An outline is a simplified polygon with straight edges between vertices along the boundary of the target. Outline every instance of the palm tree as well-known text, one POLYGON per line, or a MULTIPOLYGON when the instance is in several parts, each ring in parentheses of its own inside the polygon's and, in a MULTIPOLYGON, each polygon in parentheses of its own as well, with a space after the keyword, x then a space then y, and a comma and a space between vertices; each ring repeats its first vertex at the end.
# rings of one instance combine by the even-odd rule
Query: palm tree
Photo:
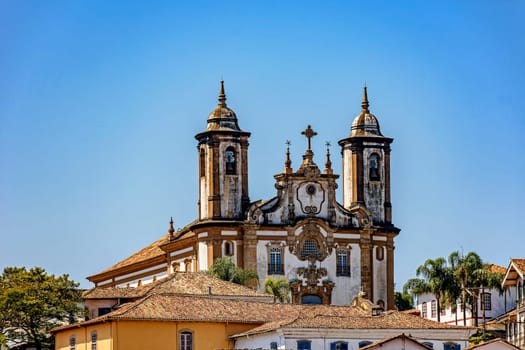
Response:
POLYGON ((455 282, 451 270, 447 267, 445 258, 439 257, 435 259, 427 259, 424 264, 418 267, 415 274, 424 278, 409 279, 404 287, 404 291, 409 291, 413 295, 425 293, 430 293, 435 296, 437 304, 437 321, 440 322, 441 304, 442 300, 445 296, 445 291, 451 289, 455 282))
POLYGON ((257 272, 253 270, 248 269, 244 269, 236 267, 234 263, 230 257, 224 257, 215 259, 213 264, 210 269, 209 274, 218 278, 222 280, 227 281, 246 286, 251 287, 257 286, 259 282, 257 272))
MULTIPOLYGON (((479 286, 477 298, 478 300, 481 296, 482 308, 483 328, 483 332, 485 332, 485 323, 486 319, 485 314, 486 307, 484 304, 484 298, 485 288, 492 289, 496 289, 501 295, 504 291, 502 285, 503 277, 504 277, 501 273, 493 272, 487 263, 480 268, 474 271, 473 270, 473 274, 475 285, 479 286)), ((476 310, 476 327, 477 325, 477 308, 476 310)))
MULTIPOLYGON (((455 277, 460 284, 461 294, 461 300, 463 307, 463 322, 466 326, 466 305, 468 300, 473 298, 467 298, 468 287, 477 286, 477 285, 473 280, 473 272, 479 269, 483 266, 481 258, 474 252, 469 252, 465 256, 458 251, 454 251, 449 256, 449 263, 455 277)), ((471 309, 477 313, 476 303, 472 303, 471 309)))
POLYGON ((290 288, 289 283, 287 279, 283 277, 278 279, 273 278, 269 277, 265 279, 264 287, 264 291, 272 295, 274 299, 274 304, 278 299, 281 303, 285 301, 289 302, 290 298, 289 297, 290 288))

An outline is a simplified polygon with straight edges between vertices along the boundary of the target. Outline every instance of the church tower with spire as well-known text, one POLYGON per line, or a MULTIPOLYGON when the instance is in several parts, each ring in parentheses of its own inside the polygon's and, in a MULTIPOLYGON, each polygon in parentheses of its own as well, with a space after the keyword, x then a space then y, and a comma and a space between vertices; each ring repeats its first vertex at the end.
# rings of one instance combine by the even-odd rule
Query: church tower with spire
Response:
POLYGON ((240 130, 235 112, 227 106, 223 80, 221 80, 217 107, 211 112, 207 120, 207 126, 205 130, 195 136, 198 141, 199 187, 199 220, 207 220, 214 219, 241 220, 249 203, 248 184, 248 140, 251 133, 240 130))
POLYGON ((343 164, 342 170, 343 182, 343 206, 347 209, 358 206, 364 206, 371 214, 374 224, 382 226, 392 226, 392 221, 390 191, 390 145, 394 139, 386 137, 381 134, 379 122, 375 115, 370 113, 366 85, 364 88, 361 113, 353 120, 349 137, 338 141, 342 148, 343 164))

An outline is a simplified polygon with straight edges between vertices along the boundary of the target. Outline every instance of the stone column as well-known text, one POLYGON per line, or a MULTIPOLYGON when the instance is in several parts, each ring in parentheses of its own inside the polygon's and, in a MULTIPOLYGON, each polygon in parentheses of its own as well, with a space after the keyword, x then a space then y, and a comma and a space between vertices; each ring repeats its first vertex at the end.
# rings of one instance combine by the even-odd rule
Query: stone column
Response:
POLYGON ((373 257, 372 250, 373 246, 371 236, 371 230, 365 229, 361 234, 360 240, 361 260, 361 285, 363 290, 366 294, 367 299, 373 302, 373 257))
POLYGON ((387 302, 386 309, 395 309, 394 292, 394 244, 393 237, 388 237, 386 246, 387 254, 387 277, 386 275, 387 281, 387 302))

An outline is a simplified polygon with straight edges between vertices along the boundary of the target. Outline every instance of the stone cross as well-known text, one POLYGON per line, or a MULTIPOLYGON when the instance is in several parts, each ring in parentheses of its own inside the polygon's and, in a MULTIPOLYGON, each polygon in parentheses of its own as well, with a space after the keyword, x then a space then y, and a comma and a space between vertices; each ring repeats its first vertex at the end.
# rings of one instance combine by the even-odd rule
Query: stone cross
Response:
POLYGON ((307 128, 303 131, 300 133, 303 135, 305 135, 308 140, 308 150, 311 150, 311 138, 318 134, 312 129, 310 125, 307 125, 307 128))

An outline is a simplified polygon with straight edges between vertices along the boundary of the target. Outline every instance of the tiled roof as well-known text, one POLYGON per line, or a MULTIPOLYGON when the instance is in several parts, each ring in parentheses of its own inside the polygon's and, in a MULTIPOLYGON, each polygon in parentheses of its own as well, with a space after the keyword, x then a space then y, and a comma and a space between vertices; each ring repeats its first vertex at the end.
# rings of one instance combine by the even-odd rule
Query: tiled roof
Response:
POLYGON ((507 269, 505 267, 493 264, 488 264, 488 267, 490 271, 494 273, 498 273, 503 275, 505 274, 507 269))
POLYGON ((56 328, 54 332, 65 328, 76 327, 95 322, 120 319, 133 320, 190 321, 203 322, 230 322, 258 324, 256 328, 237 336, 265 332, 281 328, 301 328, 370 329, 418 329, 422 328, 433 329, 464 329, 464 327, 444 324, 395 311, 387 312, 377 316, 372 316, 367 312, 357 307, 345 306, 314 305, 278 304, 256 301, 250 301, 238 299, 216 298, 208 296, 182 295, 161 292, 161 285, 157 285, 160 291, 154 292, 153 287, 147 296, 139 300, 122 305, 119 309, 101 317, 79 324, 56 328))
POLYGON ((165 253, 159 246, 169 240, 169 234, 163 235, 163 237, 147 246, 139 251, 133 254, 129 257, 123 260, 103 271, 98 274, 101 274, 115 270, 130 265, 153 258, 164 255, 165 253))
POLYGON ((263 333, 279 329, 287 328, 336 329, 419 329, 423 328, 428 329, 466 329, 461 326, 456 326, 440 323, 401 312, 395 311, 390 311, 377 316, 372 316, 368 313, 354 307, 321 306, 303 305, 290 305, 293 309, 280 319, 269 322, 243 333, 232 336, 233 338, 243 336, 263 333))
POLYGON ((183 295, 203 295, 241 297, 257 298, 258 299, 262 298, 266 301, 271 301, 272 297, 267 294, 261 293, 244 286, 224 281, 209 275, 204 272, 177 272, 165 278, 160 279, 155 282, 134 288, 102 287, 94 288, 84 293, 83 297, 86 299, 104 299, 127 298, 134 298, 152 294, 158 294, 165 293, 183 295))
POLYGON ((492 344, 498 344, 501 348, 502 349, 518 349, 520 348, 513 345, 505 340, 497 338, 488 341, 477 344, 467 348, 465 348, 465 350, 482 349, 487 345, 492 344))
POLYGON ((407 340, 411 342, 417 346, 418 344, 421 349, 430 349, 413 338, 409 336, 408 336, 403 333, 396 336, 395 336, 375 342, 369 345, 362 348, 361 347, 362 350, 373 349, 377 347, 381 347, 385 344, 393 341, 397 339, 407 340))
MULTIPOLYGON (((161 238, 123 260, 101 272, 94 275, 88 277, 89 280, 96 276, 105 274, 110 272, 115 271, 128 266, 163 256, 165 253, 160 247, 170 241, 169 233, 162 236, 161 238)), ((186 226, 175 233, 176 240, 180 240, 186 238, 194 236, 194 232, 188 231, 189 226, 195 222, 193 222, 186 226)))
POLYGON ((511 261, 517 269, 519 269, 522 274, 525 274, 525 259, 512 259, 511 261))

